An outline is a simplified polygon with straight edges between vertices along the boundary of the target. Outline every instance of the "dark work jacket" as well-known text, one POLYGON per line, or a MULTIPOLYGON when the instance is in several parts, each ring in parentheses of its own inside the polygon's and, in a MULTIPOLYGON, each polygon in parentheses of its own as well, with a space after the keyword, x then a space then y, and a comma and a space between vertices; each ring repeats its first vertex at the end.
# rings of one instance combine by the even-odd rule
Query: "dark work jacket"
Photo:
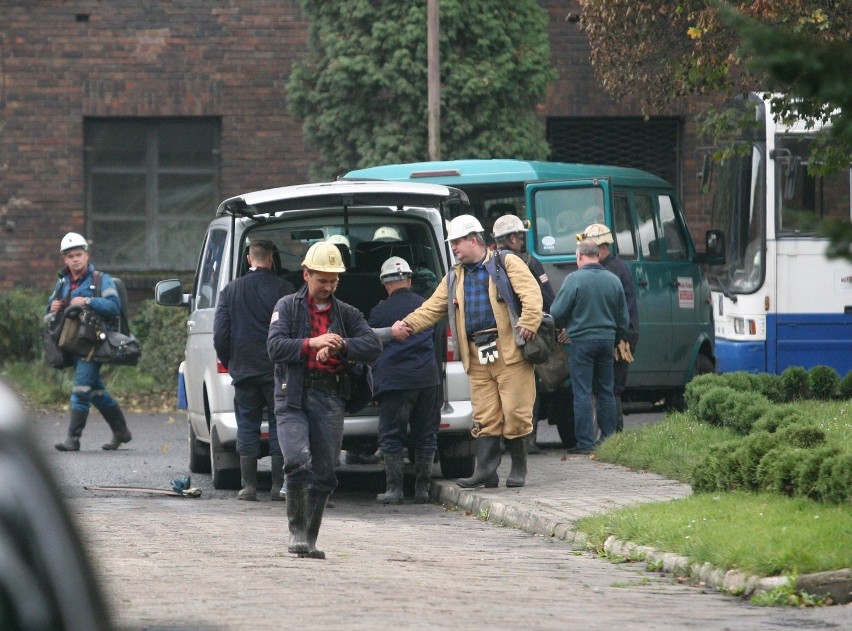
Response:
MULTIPOLYGON (((279 300, 274 310, 267 340, 268 358, 275 363, 275 409, 301 409, 307 357, 302 354, 303 341, 311 336, 306 295, 308 290, 306 284, 296 293, 279 300)), ((382 351, 382 343, 357 308, 338 300, 332 294, 331 301, 331 316, 329 331, 341 335, 346 340, 346 354, 340 358, 346 361, 372 364, 382 351)))
POLYGON ((600 261, 601 266, 616 275, 621 282, 624 290, 628 310, 629 320, 627 339, 632 348, 636 348, 639 337, 639 322, 638 307, 635 286, 632 276, 629 269, 625 263, 614 254, 610 253, 606 258, 600 261))
POLYGON ((101 272, 101 284, 99 296, 94 278, 95 267, 90 263, 75 290, 71 291, 72 280, 67 266, 60 270, 58 274, 58 279, 53 292, 47 301, 46 313, 50 313, 50 307, 53 300, 62 300, 67 308, 71 300, 76 297, 92 298, 90 307, 103 318, 108 330, 116 330, 119 316, 121 311, 121 302, 113 280, 109 274, 101 272))
POLYGON ((543 303, 543 310, 549 313, 555 296, 555 292, 540 261, 529 254, 525 252, 516 252, 512 251, 512 253, 519 257, 526 263, 537 282, 541 290, 543 303))
POLYGON ((214 345, 219 361, 228 369, 234 385, 247 378, 273 374, 273 367, 266 350, 266 344, 271 316, 275 305, 282 296, 293 293, 294 289, 291 283, 265 268, 255 268, 229 283, 220 293, 214 321, 214 345))
MULTIPOLYGON (((375 395, 387 391, 417 389, 440 385, 440 379, 433 340, 434 329, 427 329, 402 341, 393 340, 385 343, 382 353, 373 365, 373 385, 375 395)), ((405 288, 400 288, 373 308, 367 323, 374 328, 382 328, 392 326, 396 321, 401 320, 424 302, 424 298, 405 288)))

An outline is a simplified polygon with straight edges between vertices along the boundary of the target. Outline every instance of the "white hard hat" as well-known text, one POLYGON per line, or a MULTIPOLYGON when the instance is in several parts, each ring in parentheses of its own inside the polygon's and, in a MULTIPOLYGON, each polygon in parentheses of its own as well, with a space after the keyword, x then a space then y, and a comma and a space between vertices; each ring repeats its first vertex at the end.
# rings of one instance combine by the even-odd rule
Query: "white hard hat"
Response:
POLYGON ((334 234, 329 236, 326 240, 327 243, 341 244, 351 248, 350 240, 346 235, 338 234, 334 234))
POLYGON ((598 245, 606 243, 613 243, 614 241, 610 228, 602 224, 592 224, 585 228, 583 234, 584 238, 590 240, 598 245))
POLYGON ((60 252, 63 254, 69 250, 77 248, 82 248, 87 251, 88 247, 88 243, 82 235, 73 232, 69 232, 62 238, 60 246, 60 252))
POLYGON ((376 229, 376 230, 373 236, 373 240, 383 240, 388 241, 392 240, 397 241, 403 240, 399 232, 395 227, 389 226, 383 226, 376 229))
POLYGON ((521 219, 514 215, 505 215, 498 218, 495 222, 493 228, 493 237, 496 239, 506 235, 522 232, 527 232, 527 229, 521 219))
POLYGON ((314 271, 334 273, 341 273, 346 271, 341 252, 335 244, 327 242, 316 242, 308 250, 302 263, 308 270, 314 271))
POLYGON ((451 241, 457 239, 465 237, 474 232, 481 233, 485 231, 477 218, 471 215, 459 215, 451 220, 449 225, 447 241, 451 241))
POLYGON ((383 283, 393 281, 406 279, 412 277, 412 271, 408 263, 403 258, 396 256, 392 256, 385 261, 382 265, 380 273, 380 278, 383 283))

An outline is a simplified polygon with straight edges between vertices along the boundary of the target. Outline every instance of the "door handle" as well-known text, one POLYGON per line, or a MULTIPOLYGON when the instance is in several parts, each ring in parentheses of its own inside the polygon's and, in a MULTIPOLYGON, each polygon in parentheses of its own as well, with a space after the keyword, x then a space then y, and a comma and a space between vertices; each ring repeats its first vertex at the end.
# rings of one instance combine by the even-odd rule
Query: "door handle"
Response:
POLYGON ((188 320, 186 323, 188 328, 192 328, 194 326, 195 322, 192 320, 188 320))

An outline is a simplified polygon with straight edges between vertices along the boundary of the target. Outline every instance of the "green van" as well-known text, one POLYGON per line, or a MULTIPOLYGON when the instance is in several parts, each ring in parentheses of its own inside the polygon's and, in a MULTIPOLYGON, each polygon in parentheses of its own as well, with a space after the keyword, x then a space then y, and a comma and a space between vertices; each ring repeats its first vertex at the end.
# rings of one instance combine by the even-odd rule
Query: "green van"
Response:
MULTIPOLYGON (((636 286, 640 320, 640 340, 622 401, 681 407, 684 386, 694 375, 715 370, 714 329, 709 286, 700 267, 708 255, 697 253, 672 184, 638 169, 609 166, 498 159, 494 160, 464 160, 388 165, 350 171, 343 179, 374 179, 444 184, 465 191, 473 209, 488 233, 497 217, 509 213, 530 220, 526 249, 542 263, 554 288, 557 292, 567 274, 576 269, 576 235, 593 223, 606 223, 616 237, 615 250, 631 270, 636 286)), ((571 407, 566 400, 558 419, 549 414, 548 421, 560 427, 571 416, 571 407)), ((712 230, 706 243, 713 245, 712 230)))

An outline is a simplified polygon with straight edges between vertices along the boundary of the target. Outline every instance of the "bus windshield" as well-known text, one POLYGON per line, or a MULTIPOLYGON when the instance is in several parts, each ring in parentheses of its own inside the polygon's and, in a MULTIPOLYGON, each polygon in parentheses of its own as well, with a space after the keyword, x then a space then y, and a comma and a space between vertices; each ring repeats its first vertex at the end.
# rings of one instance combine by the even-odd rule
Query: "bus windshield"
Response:
POLYGON ((713 179, 712 202, 712 225, 724 231, 728 239, 725 265, 712 267, 709 277, 714 290, 733 293, 754 293, 761 287, 765 273, 764 264, 766 231, 765 220, 766 215, 765 198, 765 163, 763 154, 755 147, 750 155, 735 157, 715 166, 716 175, 713 179))

